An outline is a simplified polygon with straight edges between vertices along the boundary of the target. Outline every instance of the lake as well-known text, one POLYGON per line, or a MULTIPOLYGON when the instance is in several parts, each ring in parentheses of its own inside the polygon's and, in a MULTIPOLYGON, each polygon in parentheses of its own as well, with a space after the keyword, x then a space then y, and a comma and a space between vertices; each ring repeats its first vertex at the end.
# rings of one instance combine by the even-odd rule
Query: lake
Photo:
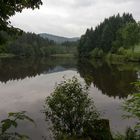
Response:
POLYGON ((19 122, 18 132, 29 135, 33 140, 49 140, 52 138, 52 134, 49 128, 49 124, 45 120, 45 116, 42 112, 44 104, 45 98, 50 95, 53 91, 56 84, 61 82, 64 78, 71 78, 75 76, 79 79, 81 83, 90 85, 89 94, 93 99, 97 108, 100 112, 103 119, 104 118, 109 119, 112 132, 117 132, 124 133, 127 127, 131 126, 132 127, 135 125, 136 121, 135 119, 123 119, 122 117, 125 113, 121 107, 125 99, 129 98, 129 95, 134 94, 136 90, 135 86, 131 83, 139 80, 140 76, 140 65, 136 63, 114 63, 105 62, 94 60, 78 60, 75 58, 57 58, 54 57, 50 58, 33 58, 23 59, 19 58, 7 59, 0 59, 0 120, 6 119, 8 112, 26 111, 29 116, 35 120, 36 126, 28 122, 19 122))

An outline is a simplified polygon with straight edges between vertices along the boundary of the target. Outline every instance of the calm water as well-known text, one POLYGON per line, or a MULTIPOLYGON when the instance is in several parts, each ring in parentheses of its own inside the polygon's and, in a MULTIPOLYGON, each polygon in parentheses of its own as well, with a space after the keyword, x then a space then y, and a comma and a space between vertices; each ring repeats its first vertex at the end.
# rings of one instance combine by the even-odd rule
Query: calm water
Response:
POLYGON ((33 118, 36 122, 36 126, 33 125, 27 122, 21 123, 18 128, 20 132, 28 135, 34 140, 41 140, 44 136, 47 140, 51 140, 51 133, 49 129, 49 124, 45 120, 45 116, 42 112, 45 98, 52 92, 57 83, 63 80, 63 77, 70 78, 74 76, 78 77, 81 82, 82 83, 86 82, 90 87, 89 93, 93 98, 98 109, 101 113, 103 118, 109 119, 110 121, 111 130, 114 132, 120 131, 119 132, 123 133, 128 126, 133 126, 136 121, 132 119, 122 119, 122 117, 125 113, 121 107, 123 101, 136 91, 135 87, 131 83, 138 80, 140 76, 140 65, 135 63, 121 64, 111 64, 106 62, 96 61, 90 61, 90 62, 86 60, 78 61, 74 58, 43 58, 41 59, 1 59, 0 62, 0 120, 6 118, 8 112, 27 111, 29 116, 33 118))

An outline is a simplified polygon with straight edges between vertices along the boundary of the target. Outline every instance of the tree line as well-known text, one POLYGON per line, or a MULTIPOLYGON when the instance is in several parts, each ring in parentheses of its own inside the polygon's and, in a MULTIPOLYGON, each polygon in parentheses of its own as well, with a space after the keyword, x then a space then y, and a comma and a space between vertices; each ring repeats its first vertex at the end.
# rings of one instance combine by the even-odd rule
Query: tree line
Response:
POLYGON ((136 22, 132 15, 133 14, 125 13, 122 16, 119 14, 112 16, 105 20, 93 29, 93 28, 87 30, 85 34, 81 36, 79 43, 78 50, 79 56, 83 57, 87 57, 91 55, 96 55, 96 57, 100 57, 104 54, 109 52, 113 53, 117 53, 120 48, 125 48, 123 49, 132 48, 134 49, 134 46, 140 42, 140 24, 136 22))
POLYGON ((77 42, 68 42, 68 41, 61 43, 63 44, 58 44, 52 40, 50 40, 46 38, 45 39, 34 33, 27 33, 23 32, 20 34, 16 32, 17 34, 12 35, 10 34, 9 36, 8 32, 2 31, 0 33, 0 54, 12 54, 16 56, 27 56, 25 57, 34 56, 49 56, 55 54, 64 54, 69 53, 73 54, 76 52, 76 48, 77 42))
POLYGON ((17 11, 18 12, 22 12, 23 9, 28 9, 28 8, 32 9, 39 8, 41 7, 39 6, 43 4, 41 0, 24 0, 20 1, 14 0, 5 0, 7 1, 2 1, 0 5, 0 57, 3 56, 14 56, 12 55, 21 56, 50 56, 48 55, 59 53, 59 54, 64 53, 73 53, 76 51, 75 42, 64 42, 63 44, 59 45, 54 42, 54 41, 46 39, 41 38, 40 36, 33 33, 26 33, 20 29, 17 28, 12 26, 9 20, 11 16, 15 15, 17 11))
POLYGON ((43 55, 47 55, 47 51, 46 50, 48 46, 56 44, 52 41, 47 40, 49 39, 44 39, 38 35, 37 35, 33 33, 22 33, 22 35, 18 36, 12 35, 12 36, 7 34, 9 33, 5 32, 0 32, 1 36, 3 36, 3 44, 0 45, 0 53, 8 53, 20 56, 32 56, 36 55, 38 56, 43 55))

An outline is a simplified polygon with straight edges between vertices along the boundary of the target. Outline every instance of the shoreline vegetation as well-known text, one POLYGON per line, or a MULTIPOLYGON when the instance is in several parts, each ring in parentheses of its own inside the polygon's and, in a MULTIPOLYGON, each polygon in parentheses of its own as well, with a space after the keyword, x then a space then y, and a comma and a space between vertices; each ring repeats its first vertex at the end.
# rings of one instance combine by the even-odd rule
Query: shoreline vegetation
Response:
POLYGON ((99 59, 113 62, 140 62, 140 23, 135 21, 135 20, 132 15, 133 14, 125 13, 121 16, 120 14, 112 16, 108 18, 107 18, 101 23, 93 29, 93 28, 87 30, 85 34, 81 36, 80 40, 75 41, 71 42, 67 41, 60 43, 58 43, 52 40, 47 39, 33 33, 27 33, 23 32, 23 33, 19 35, 19 33, 13 35, 8 33, 4 31, 0 31, 0 58, 23 57, 51 57, 49 56, 56 57, 77 57, 80 59, 84 58, 93 59, 99 59))
POLYGON ((120 14, 112 16, 105 20, 93 29, 93 28, 87 30, 85 34, 81 36, 79 43, 78 50, 79 57, 81 58, 83 57, 91 59, 92 58, 100 59, 104 59, 108 61, 112 61, 133 62, 139 62, 140 60, 140 22, 136 22, 132 15, 132 14, 127 13, 129 14, 124 13, 121 17, 120 14))
POLYGON ((90 56, 88 57, 91 59, 98 59, 107 61, 111 62, 115 62, 114 63, 119 61, 120 62, 140 62, 140 44, 139 44, 135 46, 134 49, 135 50, 129 49, 120 48, 118 52, 114 53, 108 52, 110 53, 102 53, 101 55, 101 53, 97 51, 98 52, 91 52, 90 56))
POLYGON ((78 41, 71 42, 67 41, 60 44, 52 40, 46 39, 48 38, 43 38, 40 36, 33 33, 25 33, 25 32, 20 35, 10 35, 6 32, 4 31, 0 31, 0 58, 3 57, 14 57, 12 56, 21 57, 47 57, 52 56, 65 57, 69 57, 77 54, 77 47, 78 41))
MULTIPOLYGON (((31 1, 23 0, 21 1, 2 1, 2 5, 0 8, 1 13, 0 14, 0 57, 2 58, 18 56, 23 57, 34 57, 39 58, 40 56, 45 57, 51 56, 60 57, 72 57, 77 54, 79 54, 79 58, 90 58, 92 62, 92 58, 101 59, 116 62, 121 62, 125 61, 138 62, 140 61, 140 22, 138 22, 133 18, 132 14, 126 13, 122 15, 118 14, 111 17, 107 18, 101 23, 93 29, 87 29, 86 33, 82 35, 79 41, 71 42, 67 41, 62 43, 63 44, 58 44, 52 40, 45 39, 36 34, 32 33, 26 33, 17 28, 15 28, 10 24, 9 20, 11 16, 15 15, 16 12, 22 12, 23 9, 28 8, 32 9, 39 8, 43 4, 41 0, 31 1), (78 53, 77 50, 77 45, 78 47, 78 53)), ((86 84, 83 88, 80 82, 79 83, 77 78, 73 77, 72 79, 65 80, 57 86, 51 96, 47 97, 45 101, 46 109, 44 112, 46 116, 46 120, 48 119, 52 124, 52 129, 54 133, 54 137, 58 140, 75 139, 73 138, 79 139, 79 136, 81 136, 88 140, 94 139, 103 140, 140 140, 139 128, 140 130, 139 121, 140 115, 139 111, 140 95, 133 95, 130 100, 126 100, 124 108, 133 117, 137 117, 138 121, 137 125, 132 128, 128 128, 124 136, 119 134, 117 137, 113 138, 111 132, 109 125, 109 120, 103 120, 100 116, 98 111, 94 105, 94 101, 91 100, 88 95, 88 87, 86 84)), ((26 116, 26 112, 22 111, 24 112, 10 113, 8 119, 1 121, 0 125, 0 139, 28 139, 28 136, 17 134, 19 133, 9 133, 7 130, 12 127, 17 127, 18 125, 17 120, 27 120, 34 123, 34 122, 30 117, 26 116)), ((136 86, 140 91, 140 83, 135 81, 136 86)), ((105 79, 101 76, 100 80, 105 79)), ((23 66, 22 69, 24 71, 23 66)))
POLYGON ((140 49, 140 45, 138 45, 136 46, 134 51, 130 49, 122 49, 120 52, 116 53, 112 53, 110 52, 106 54, 107 53, 102 54, 101 56, 93 55, 91 53, 90 58, 91 59, 98 59, 107 61, 112 62, 132 62, 136 63, 135 62, 137 63, 140 62, 140 50, 137 49, 140 49))

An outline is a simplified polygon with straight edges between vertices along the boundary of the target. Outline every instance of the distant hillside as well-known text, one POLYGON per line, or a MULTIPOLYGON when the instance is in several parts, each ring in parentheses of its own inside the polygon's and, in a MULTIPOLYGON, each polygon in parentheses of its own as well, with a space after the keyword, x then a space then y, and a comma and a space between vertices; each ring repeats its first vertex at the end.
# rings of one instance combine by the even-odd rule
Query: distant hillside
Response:
POLYGON ((67 41, 71 42, 76 41, 79 39, 78 37, 70 38, 58 36, 50 34, 44 33, 43 33, 39 34, 39 35, 44 38, 49 38, 47 39, 52 40, 56 42, 57 43, 62 43, 66 41, 67 41))

